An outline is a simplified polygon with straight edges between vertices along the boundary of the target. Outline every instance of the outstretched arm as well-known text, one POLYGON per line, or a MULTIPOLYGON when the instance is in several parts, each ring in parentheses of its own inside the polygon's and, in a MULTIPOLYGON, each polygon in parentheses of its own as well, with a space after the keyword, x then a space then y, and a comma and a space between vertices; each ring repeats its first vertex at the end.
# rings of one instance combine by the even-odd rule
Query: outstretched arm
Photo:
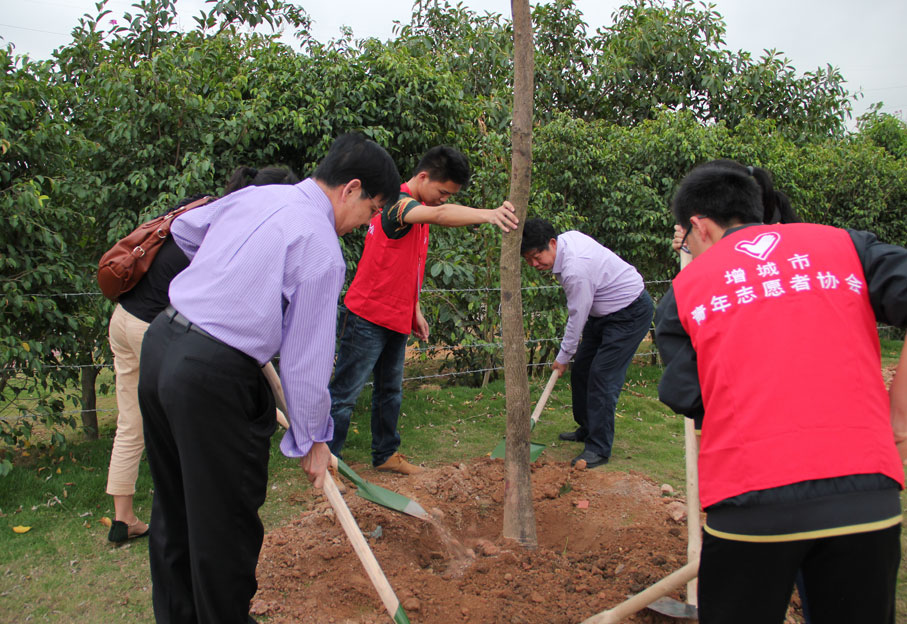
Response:
POLYGON ((438 206, 419 205, 407 211, 404 217, 404 221, 409 224, 426 223, 452 227, 489 223, 498 226, 502 231, 507 232, 514 230, 518 224, 518 220, 514 213, 514 208, 509 201, 504 201, 502 205, 493 209, 482 209, 453 204, 445 204, 438 206))

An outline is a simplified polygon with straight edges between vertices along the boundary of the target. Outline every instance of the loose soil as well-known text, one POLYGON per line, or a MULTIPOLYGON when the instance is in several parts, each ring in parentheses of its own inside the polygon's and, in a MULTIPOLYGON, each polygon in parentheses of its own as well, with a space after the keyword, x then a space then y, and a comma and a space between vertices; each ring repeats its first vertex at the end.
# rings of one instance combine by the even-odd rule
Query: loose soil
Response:
MULTIPOLYGON (((685 501, 639 473, 574 469, 543 457, 532 466, 532 485, 539 547, 530 551, 502 537, 504 475, 502 461, 488 458, 433 469, 408 477, 379 473, 366 466, 352 466, 365 479, 408 496, 439 517, 439 526, 378 506, 355 495, 353 487, 344 497, 412 623, 447 624, 454 622, 526 624, 576 623, 614 606, 683 566, 687 562, 685 501)), ((325 498, 311 489, 311 510, 266 536, 258 568, 259 589, 252 606, 253 615, 269 623, 381 624, 391 621, 325 498)), ((626 621, 640 623, 675 623, 679 621, 644 609, 626 621)), ((683 589, 671 596, 682 601, 686 597, 683 589)), ((792 607, 789 622, 801 620, 792 607)))

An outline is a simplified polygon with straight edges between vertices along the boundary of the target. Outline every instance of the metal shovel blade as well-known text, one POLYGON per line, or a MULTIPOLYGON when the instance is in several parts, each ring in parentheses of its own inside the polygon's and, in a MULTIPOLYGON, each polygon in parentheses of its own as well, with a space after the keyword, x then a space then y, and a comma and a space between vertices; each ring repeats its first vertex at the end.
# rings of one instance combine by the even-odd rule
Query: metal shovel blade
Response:
POLYGON ((697 606, 683 602, 667 597, 662 597, 647 605, 647 608, 667 616, 677 618, 693 620, 698 620, 698 610, 697 606))
MULTIPOLYGON (((546 447, 544 444, 530 442, 530 461, 535 462, 546 447)), ((505 457, 506 445, 506 440, 502 439, 492 452, 490 456, 494 459, 502 459, 505 457)))
POLYGON ((403 495, 366 481, 356 474, 345 462, 337 459, 337 471, 357 486, 357 493, 360 497, 385 507, 425 520, 429 520, 430 516, 419 503, 403 495))

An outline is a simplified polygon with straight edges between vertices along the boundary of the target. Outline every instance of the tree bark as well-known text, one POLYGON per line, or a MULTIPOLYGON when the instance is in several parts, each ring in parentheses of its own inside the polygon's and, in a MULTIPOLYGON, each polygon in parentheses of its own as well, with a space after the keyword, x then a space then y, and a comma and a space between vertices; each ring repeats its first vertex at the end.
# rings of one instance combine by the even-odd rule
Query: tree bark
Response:
POLYGON ((81 414, 82 426, 86 436, 89 439, 98 439, 99 433, 97 411, 97 402, 95 384, 96 379, 99 373, 99 369, 95 367, 88 366, 81 368, 81 414))
POLYGON ((536 525, 532 501, 530 471, 530 406, 521 295, 521 258, 519 252, 523 226, 527 213, 531 176, 531 149, 534 63, 531 19, 528 0, 511 0, 514 34, 514 88, 510 201, 514 205, 520 224, 518 229, 503 236, 501 255, 501 295, 507 418, 506 437, 504 519, 503 536, 517 541, 525 547, 534 549, 537 545, 536 525))

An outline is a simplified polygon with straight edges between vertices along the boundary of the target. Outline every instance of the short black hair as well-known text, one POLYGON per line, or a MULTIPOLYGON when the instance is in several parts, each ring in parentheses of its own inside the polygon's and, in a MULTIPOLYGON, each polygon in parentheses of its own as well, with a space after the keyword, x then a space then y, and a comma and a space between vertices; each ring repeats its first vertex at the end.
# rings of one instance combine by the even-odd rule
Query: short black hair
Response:
POLYGON ((424 154, 417 165, 413 175, 417 175, 424 171, 428 173, 429 179, 442 182, 449 181, 467 188, 471 175, 469 164, 465 155, 455 148, 443 144, 432 148, 424 154))
POLYGON ((706 216, 725 229, 737 223, 761 223, 763 213, 761 188, 745 167, 738 165, 740 168, 718 163, 706 163, 695 168, 682 181, 672 201, 672 210, 676 223, 688 229, 690 225, 690 217, 699 215, 706 216))
POLYGON ((557 237, 556 233, 552 224, 546 220, 539 218, 533 218, 527 220, 524 225, 521 242, 520 254, 524 255, 529 252, 542 251, 548 248, 551 240, 557 237))
POLYGON ((355 179, 361 180, 364 193, 371 197, 380 196, 389 201, 395 199, 399 196, 401 182, 398 170, 389 154, 378 144, 359 133, 347 133, 334 140, 327 154, 313 173, 313 177, 330 187, 342 186, 355 179))
POLYGON ((270 166, 259 169, 247 166, 240 166, 233 172, 224 189, 224 195, 249 186, 261 186, 275 184, 295 184, 299 182, 299 178, 291 168, 279 166, 270 166))

